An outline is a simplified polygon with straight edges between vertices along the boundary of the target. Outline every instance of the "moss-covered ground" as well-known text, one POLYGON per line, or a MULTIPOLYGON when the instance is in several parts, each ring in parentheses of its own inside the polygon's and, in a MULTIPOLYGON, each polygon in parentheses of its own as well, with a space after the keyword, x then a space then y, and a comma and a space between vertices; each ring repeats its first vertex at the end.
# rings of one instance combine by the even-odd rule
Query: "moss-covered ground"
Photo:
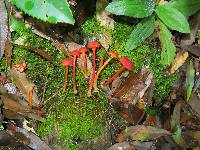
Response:
MULTIPOLYGON (((25 42, 27 46, 31 46, 33 48, 40 48, 47 52, 54 58, 52 63, 50 63, 31 51, 16 47, 14 49, 13 57, 14 63, 21 61, 25 61, 27 65, 27 76, 34 81, 37 86, 39 96, 45 103, 44 107, 47 111, 48 115, 40 125, 39 123, 37 132, 40 137, 44 137, 56 130, 58 135, 58 140, 61 144, 65 143, 68 149, 76 149, 76 142, 100 136, 105 127, 105 114, 104 114, 107 104, 107 99, 102 90, 100 92, 100 96, 97 98, 93 97, 89 98, 86 96, 88 84, 79 68, 77 71, 77 80, 79 95, 73 95, 72 69, 69 72, 68 90, 64 93, 62 92, 62 88, 64 77, 65 68, 60 63, 63 58, 66 57, 63 53, 55 49, 50 42, 35 35, 29 30, 20 25, 21 26, 16 28, 16 32, 13 38, 13 41, 18 40, 19 37, 25 37, 25 42)), ((148 66, 154 75, 154 79, 156 80, 156 89, 154 98, 159 102, 168 95, 171 86, 176 78, 176 75, 166 77, 163 72, 164 68, 160 63, 160 51, 156 49, 153 45, 147 42, 136 49, 132 51, 125 51, 124 46, 129 34, 130 34, 134 27, 124 23, 116 23, 114 31, 108 31, 104 28, 100 27, 99 23, 93 18, 89 18, 80 30, 80 35, 84 37, 97 36, 101 33, 106 34, 112 34, 112 40, 111 49, 118 52, 120 56, 125 55, 133 61, 135 65, 135 71, 139 71, 143 65, 148 66)), ((102 82, 109 77, 119 68, 120 64, 115 59, 102 73, 100 80, 102 82)), ((102 49, 97 52, 98 61, 102 57, 107 58, 108 54, 102 49)), ((1 59, 0 71, 6 71, 5 66, 5 59, 1 59)))

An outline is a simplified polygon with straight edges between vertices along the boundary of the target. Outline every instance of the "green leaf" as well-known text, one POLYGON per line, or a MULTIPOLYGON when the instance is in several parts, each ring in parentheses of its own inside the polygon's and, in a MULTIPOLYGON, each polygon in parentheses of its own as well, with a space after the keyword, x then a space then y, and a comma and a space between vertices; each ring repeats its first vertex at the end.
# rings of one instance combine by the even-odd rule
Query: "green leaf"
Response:
POLYGON ((105 9, 113 14, 120 15, 131 16, 129 17, 143 18, 149 16, 153 13, 155 7, 156 1, 157 0, 122 0, 118 1, 115 1, 110 3, 105 9))
POLYGON ((200 11, 200 1, 198 0, 173 0, 171 1, 167 4, 174 8, 178 10, 184 15, 187 17, 191 16, 192 15, 198 11, 199 9, 200 11))
POLYGON ((180 126, 177 126, 176 130, 172 136, 172 137, 177 144, 179 144, 181 140, 182 136, 181 135, 181 130, 180 126))
POLYGON ((153 16, 146 18, 141 21, 141 22, 137 24, 135 28, 132 32, 126 44, 125 48, 126 50, 130 50, 134 49, 142 43, 147 38, 154 32, 155 26, 155 20, 154 16, 153 16))
POLYGON ((67 1, 65 0, 12 0, 13 4, 16 5, 16 6, 27 14, 31 16, 46 22, 52 23, 56 23, 60 22, 61 23, 65 23, 74 24, 75 22, 71 10, 67 1))
POLYGON ((168 65, 173 62, 175 56, 176 50, 176 48, 172 40, 172 35, 171 33, 164 24, 160 21, 159 20, 160 35, 160 39, 162 47, 161 58, 161 63, 164 65, 168 65))
POLYGON ((173 8, 166 4, 162 5, 161 5, 157 7, 156 12, 156 13, 161 20, 170 28, 173 30, 174 30, 184 33, 189 33, 190 31, 189 24, 186 18, 181 12, 174 8, 173 8))
POLYGON ((195 70, 194 70, 192 61, 190 61, 187 67, 186 78, 186 92, 187 90, 186 94, 187 92, 186 96, 186 100, 189 101, 190 97, 191 97, 192 91, 194 84, 195 70))

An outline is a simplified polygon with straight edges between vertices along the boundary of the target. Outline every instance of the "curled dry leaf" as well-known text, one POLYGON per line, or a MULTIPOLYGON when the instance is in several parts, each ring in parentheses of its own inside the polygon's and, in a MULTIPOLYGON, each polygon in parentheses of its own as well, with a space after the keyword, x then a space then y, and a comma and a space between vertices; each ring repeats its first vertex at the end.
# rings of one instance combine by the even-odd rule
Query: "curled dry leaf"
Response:
POLYGON ((170 135, 170 132, 166 130, 162 129, 160 129, 150 126, 139 125, 135 126, 131 126, 127 128, 118 135, 116 141, 118 142, 122 142, 129 139, 141 141, 145 141, 152 140, 156 139, 162 136, 165 136, 170 135))
POLYGON ((33 120, 37 120, 42 121, 42 119, 41 115, 44 115, 44 112, 39 110, 34 109, 30 109, 28 102, 22 99, 18 96, 10 93, 7 93, 6 89, 4 87, 0 87, 0 97, 3 103, 3 114, 6 118, 11 119, 21 119, 25 117, 35 119, 33 120))
MULTIPOLYGON (((36 87, 32 81, 28 80, 25 73, 24 72, 20 72, 14 67, 12 67, 10 71, 14 81, 18 89, 20 90, 27 101, 29 100, 29 97, 30 89, 32 89, 32 87, 36 87)), ((33 102, 33 106, 37 106, 35 107, 39 106, 40 102, 40 100, 39 100, 35 90, 33 90, 32 96, 33 102)))
POLYGON ((169 70, 170 70, 169 73, 170 74, 176 73, 175 72, 177 69, 178 71, 178 68, 182 66, 188 57, 189 55, 187 51, 180 51, 176 56, 176 57, 173 64, 171 66, 169 70))
POLYGON ((26 130, 27 129, 20 128, 10 124, 11 125, 7 125, 7 131, 19 141, 25 145, 27 145, 33 149, 36 150, 51 150, 51 148, 37 136, 33 133, 26 130))
POLYGON ((152 81, 153 75, 145 68, 143 68, 140 73, 134 73, 129 76, 124 83, 113 92, 112 97, 116 98, 120 98, 122 100, 120 101, 129 102, 135 105, 144 95, 150 85, 152 81))

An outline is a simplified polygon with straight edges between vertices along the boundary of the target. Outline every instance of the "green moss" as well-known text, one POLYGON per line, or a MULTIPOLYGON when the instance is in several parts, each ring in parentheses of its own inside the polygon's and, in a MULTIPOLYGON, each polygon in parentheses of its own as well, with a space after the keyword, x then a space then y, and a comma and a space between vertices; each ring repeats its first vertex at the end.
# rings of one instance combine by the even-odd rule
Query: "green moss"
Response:
POLYGON ((71 68, 69 72, 69 76, 68 89, 64 94, 62 91, 62 87, 63 85, 65 68, 60 64, 61 60, 65 57, 63 53, 57 51, 51 44, 51 43, 35 35, 26 29, 20 28, 14 36, 12 41, 14 41, 20 37, 25 37, 25 43, 27 47, 38 48, 43 49, 51 55, 54 59, 52 64, 51 64, 43 59, 38 55, 31 51, 26 50, 21 48, 15 47, 13 52, 13 62, 15 63, 19 61, 25 61, 27 65, 27 69, 26 73, 29 78, 33 80, 37 87, 39 97, 43 98, 45 103, 44 107, 47 111, 49 113, 42 123, 38 125, 38 134, 42 137, 52 133, 56 129, 58 132, 58 141, 61 145, 66 142, 68 149, 76 149, 75 139, 85 140, 96 137, 100 135, 104 129, 105 125, 104 114, 104 110, 107 104, 107 100, 104 94, 103 94, 97 99, 87 97, 87 92, 88 84, 83 75, 81 70, 77 69, 77 83, 79 95, 75 96, 73 93, 72 70, 71 68), (57 94, 56 96, 52 97, 56 92, 57 94))

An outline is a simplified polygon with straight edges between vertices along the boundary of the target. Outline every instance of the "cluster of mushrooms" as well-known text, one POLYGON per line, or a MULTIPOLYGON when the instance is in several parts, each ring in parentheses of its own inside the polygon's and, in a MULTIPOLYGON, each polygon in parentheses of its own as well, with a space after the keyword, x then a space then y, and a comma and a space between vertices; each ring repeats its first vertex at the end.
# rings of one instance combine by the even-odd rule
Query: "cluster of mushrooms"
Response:
POLYGON ((91 95, 92 90, 94 87, 94 92, 98 92, 97 84, 99 76, 100 75, 102 71, 106 66, 113 58, 117 59, 121 62, 122 66, 113 76, 105 81, 102 85, 103 86, 108 86, 113 80, 119 76, 119 74, 123 72, 124 70, 125 69, 132 70, 133 66, 133 64, 127 57, 123 56, 119 58, 117 53, 112 51, 109 53, 110 57, 104 62, 105 61, 101 61, 100 65, 98 70, 96 70, 96 49, 97 51, 100 47, 100 45, 98 42, 94 41, 87 43, 87 47, 81 47, 78 51, 77 49, 70 52, 73 57, 65 58, 62 60, 62 64, 66 66, 65 76, 63 88, 63 91, 66 91, 68 78, 68 70, 71 65, 73 68, 73 86, 74 94, 77 94, 76 77, 76 66, 77 58, 81 55, 84 68, 84 72, 85 78, 88 78, 89 77, 88 70, 86 54, 88 48, 92 50, 92 71, 90 76, 88 92, 87 91, 87 96, 90 97, 91 95))

